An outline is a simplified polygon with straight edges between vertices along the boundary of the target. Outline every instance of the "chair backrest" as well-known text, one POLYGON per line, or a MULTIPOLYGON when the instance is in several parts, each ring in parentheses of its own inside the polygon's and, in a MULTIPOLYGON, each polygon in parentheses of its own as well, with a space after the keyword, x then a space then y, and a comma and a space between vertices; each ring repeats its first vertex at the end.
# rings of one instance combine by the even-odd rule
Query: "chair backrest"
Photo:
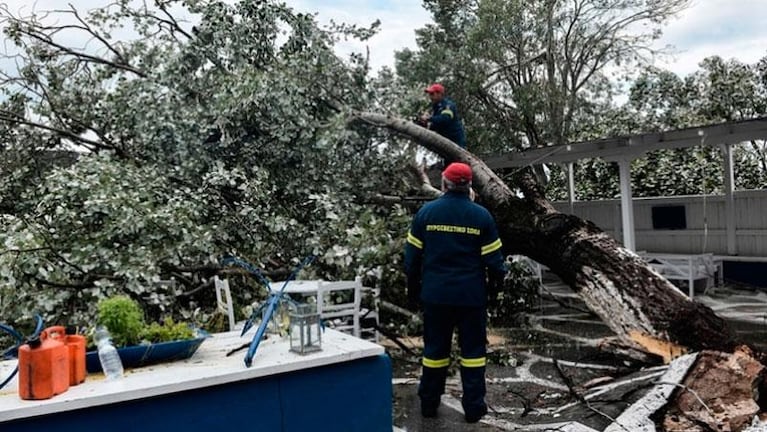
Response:
POLYGON ((214 283, 218 309, 227 316, 229 324, 230 331, 235 329, 235 324, 233 304, 228 280, 219 278, 218 276, 214 276, 214 283))
POLYGON ((323 319, 334 319, 338 318, 351 320, 351 324, 343 325, 335 328, 343 331, 350 330, 352 335, 356 337, 360 337, 360 309, 362 293, 362 281, 360 277, 352 281, 340 281, 332 282, 322 281, 318 283, 317 300, 317 308, 318 312, 323 319), (341 297, 341 301, 337 300, 341 297))
POLYGON ((318 303, 318 311, 320 314, 352 309, 358 311, 360 307, 361 300, 362 282, 360 277, 352 281, 323 281, 319 283, 317 305, 318 303), (351 295, 350 299, 346 301, 335 303, 332 298, 333 294, 338 294, 347 297, 351 295))

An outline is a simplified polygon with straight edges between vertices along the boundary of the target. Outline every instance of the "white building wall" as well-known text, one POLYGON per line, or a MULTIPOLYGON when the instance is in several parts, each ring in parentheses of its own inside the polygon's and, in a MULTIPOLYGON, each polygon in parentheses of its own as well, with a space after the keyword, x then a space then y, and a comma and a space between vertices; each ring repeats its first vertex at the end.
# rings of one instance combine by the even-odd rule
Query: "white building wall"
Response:
MULTIPOLYGON (((707 196, 690 196, 643 198, 634 198, 634 210, 636 241, 636 249, 641 251, 675 253, 712 253, 720 255, 727 255, 725 204, 724 195, 707 196), (652 222, 652 207, 661 205, 681 205, 685 206, 687 228, 679 230, 654 230, 652 222)), ((767 257, 767 190, 750 190, 748 191, 736 191, 734 195, 736 214, 736 243, 738 256, 750 256, 767 257)), ((621 229, 620 200, 578 201, 574 203, 574 214, 580 217, 591 221, 620 242, 622 238, 621 229)), ((560 211, 569 213, 569 202, 555 202, 554 206, 560 211)))

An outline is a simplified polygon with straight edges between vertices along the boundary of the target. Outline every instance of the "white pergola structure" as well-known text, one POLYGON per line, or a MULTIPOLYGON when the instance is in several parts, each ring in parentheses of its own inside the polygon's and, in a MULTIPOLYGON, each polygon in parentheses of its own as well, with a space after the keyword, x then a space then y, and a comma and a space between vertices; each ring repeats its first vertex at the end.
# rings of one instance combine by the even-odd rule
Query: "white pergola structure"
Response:
POLYGON ((632 251, 636 250, 630 165, 633 160, 644 157, 646 153, 656 150, 685 148, 697 146, 716 146, 721 149, 723 156, 724 192, 725 193, 727 250, 729 255, 737 255, 736 240, 734 194, 734 178, 732 146, 746 141, 767 139, 767 117, 688 128, 664 132, 649 133, 525 150, 486 158, 485 163, 493 170, 524 167, 530 165, 548 163, 567 164, 569 197, 570 205, 575 201, 574 192, 573 163, 584 159, 601 158, 609 162, 617 162, 619 166, 623 241, 623 246, 632 251))

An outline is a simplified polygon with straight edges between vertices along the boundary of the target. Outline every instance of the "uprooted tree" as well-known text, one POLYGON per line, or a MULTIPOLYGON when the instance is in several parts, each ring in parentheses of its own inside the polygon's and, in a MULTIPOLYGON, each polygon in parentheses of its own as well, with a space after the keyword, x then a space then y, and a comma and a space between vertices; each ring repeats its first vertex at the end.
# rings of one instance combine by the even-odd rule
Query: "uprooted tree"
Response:
POLYGON ((709 308, 688 298, 637 255, 623 247, 591 222, 559 212, 546 200, 530 169, 518 174, 517 183, 524 196, 519 197, 479 159, 441 136, 405 120, 374 113, 357 113, 353 119, 389 129, 395 132, 406 135, 428 149, 442 156, 469 163, 475 172, 474 185, 495 217, 506 253, 525 255, 547 266, 578 293, 592 311, 596 314, 626 343, 632 340, 636 332, 660 340, 670 341, 694 350, 707 349, 732 350, 738 343, 728 325, 709 308))
POLYGON ((50 24, 42 14, 22 17, 0 7, 6 34, 18 49, 8 57, 20 60, 18 69, 3 71, 0 81, 6 97, 0 104, 3 160, 1 188, 0 315, 22 320, 38 309, 52 319, 84 320, 97 299, 124 291, 157 308, 190 314, 203 303, 209 276, 222 271, 215 257, 229 253, 253 259, 266 268, 281 268, 308 251, 322 255, 312 270, 319 276, 339 277, 368 272, 396 284, 403 236, 408 219, 406 211, 372 206, 378 192, 400 193, 405 189, 398 173, 415 153, 391 140, 382 158, 380 126, 402 133, 437 154, 471 162, 477 173, 475 184, 498 221, 508 253, 521 253, 547 265, 582 295, 589 306, 626 342, 632 330, 693 348, 731 349, 736 342, 724 323, 707 308, 690 301, 636 257, 585 220, 555 212, 528 171, 515 179, 524 196, 519 198, 477 158, 424 129, 397 118, 364 112, 377 105, 364 57, 356 55, 344 63, 332 50, 340 37, 368 37, 370 30, 339 26, 325 31, 312 18, 271 2, 238 2, 199 1, 159 2, 153 11, 124 0, 85 15, 73 8, 62 11, 66 24, 50 24), (59 38, 65 29, 85 36, 101 47, 95 52, 73 48, 59 38), (66 146, 82 152, 78 160, 61 164, 41 162, 66 146), (183 3, 198 20, 194 28, 175 19, 168 8, 183 3), (128 21, 136 22, 136 40, 115 40, 110 33, 128 21), (155 282, 172 278, 176 289, 155 282), (349 125, 349 119, 363 121, 363 127, 349 125))
MULTIPOLYGON (((457 100, 466 121, 470 150, 479 153, 520 150, 608 136, 626 122, 608 120, 616 114, 611 94, 617 90, 605 71, 606 65, 629 64, 641 67, 651 62, 654 41, 660 34, 662 24, 689 5, 686 0, 664 0, 650 3, 639 0, 601 2, 595 0, 524 2, 501 0, 466 2, 450 0, 425 0, 434 22, 417 31, 419 50, 398 52, 397 74, 401 82, 413 84, 436 79, 447 84, 449 95, 457 100)), ((582 296, 588 306, 624 341, 647 336, 695 349, 707 348, 730 350, 737 344, 726 323, 706 307, 691 301, 641 259, 588 221, 556 211, 543 194, 545 176, 541 167, 529 167, 513 174, 508 188, 481 160, 435 135, 395 117, 369 113, 357 113, 358 119, 406 136, 439 155, 470 162, 477 174, 476 187, 497 219, 507 253, 523 254, 544 264, 582 296)))

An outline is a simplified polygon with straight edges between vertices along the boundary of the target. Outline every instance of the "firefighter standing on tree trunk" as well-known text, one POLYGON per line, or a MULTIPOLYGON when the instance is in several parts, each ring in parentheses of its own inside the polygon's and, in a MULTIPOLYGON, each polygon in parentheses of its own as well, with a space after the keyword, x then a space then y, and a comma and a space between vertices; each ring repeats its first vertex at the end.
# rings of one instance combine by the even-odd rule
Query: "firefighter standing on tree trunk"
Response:
POLYGON ((442 172, 442 187, 444 195, 422 207, 415 216, 407 236, 405 251, 408 296, 413 305, 423 309, 424 337, 423 371, 418 393, 421 400, 421 412, 424 417, 436 417, 441 396, 444 392, 454 328, 458 328, 460 351, 460 367, 463 390, 462 404, 467 422, 476 422, 488 411, 485 403, 486 329, 486 309, 488 299, 494 301, 502 285, 506 271, 496 225, 492 215, 483 207, 472 202, 469 197, 472 178, 471 167, 462 163, 452 163, 442 172))
MULTIPOLYGON (((423 114, 420 118, 419 124, 434 131, 457 144, 461 148, 466 149, 466 139, 463 124, 456 105, 453 101, 445 96, 445 89, 443 85, 436 83, 427 87, 425 91, 428 95, 431 101, 431 112, 423 114)), ((445 166, 449 165, 449 161, 445 160, 445 166)))

